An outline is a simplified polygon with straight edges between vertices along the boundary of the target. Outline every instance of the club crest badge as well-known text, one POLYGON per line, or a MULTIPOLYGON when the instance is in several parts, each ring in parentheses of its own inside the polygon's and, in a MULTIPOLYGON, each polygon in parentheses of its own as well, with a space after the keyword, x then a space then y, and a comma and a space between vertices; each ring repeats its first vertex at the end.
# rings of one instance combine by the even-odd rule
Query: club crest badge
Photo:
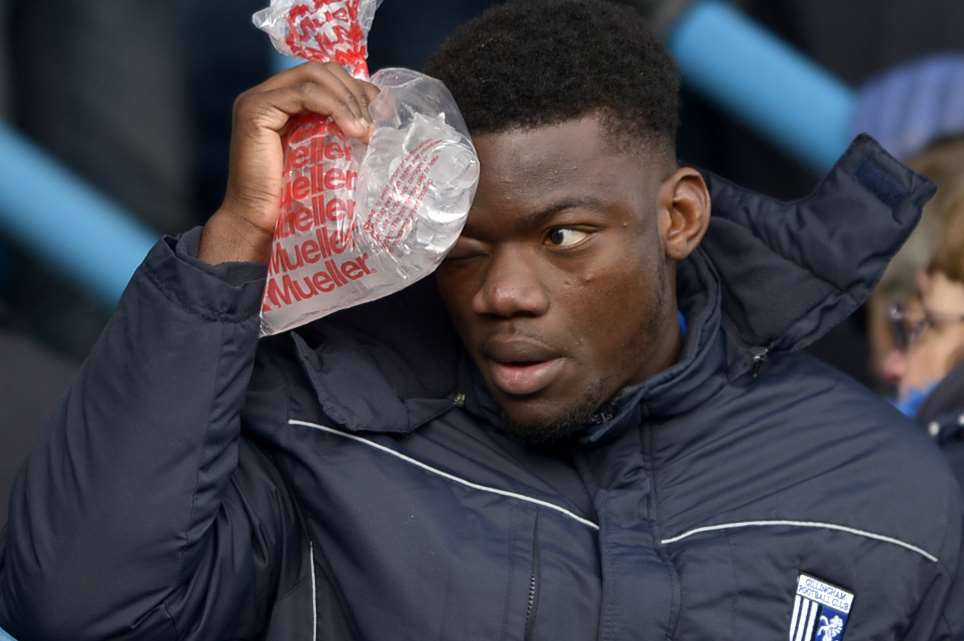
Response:
POLYGON ((806 574, 800 574, 798 581, 789 630, 789 641, 842 641, 854 600, 854 594, 843 589, 806 574))

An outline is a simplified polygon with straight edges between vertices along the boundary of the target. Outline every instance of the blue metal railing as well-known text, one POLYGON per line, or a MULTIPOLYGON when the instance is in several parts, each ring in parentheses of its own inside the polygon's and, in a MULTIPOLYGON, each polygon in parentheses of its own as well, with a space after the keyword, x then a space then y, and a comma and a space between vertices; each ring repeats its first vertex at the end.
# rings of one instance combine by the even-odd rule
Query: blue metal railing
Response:
MULTIPOLYGON (((160 235, 139 224, 129 214, 100 194, 50 156, 5 124, 0 124, 0 232, 32 251, 92 292, 100 301, 113 305, 119 297, 133 272, 160 235)), ((24 277, 15 273, 14 278, 24 277)))
POLYGON ((694 2, 670 31, 668 43, 681 71, 684 82, 817 171, 824 171, 832 165, 849 143, 850 131, 856 108, 856 99, 851 89, 733 8, 717 0, 694 2))

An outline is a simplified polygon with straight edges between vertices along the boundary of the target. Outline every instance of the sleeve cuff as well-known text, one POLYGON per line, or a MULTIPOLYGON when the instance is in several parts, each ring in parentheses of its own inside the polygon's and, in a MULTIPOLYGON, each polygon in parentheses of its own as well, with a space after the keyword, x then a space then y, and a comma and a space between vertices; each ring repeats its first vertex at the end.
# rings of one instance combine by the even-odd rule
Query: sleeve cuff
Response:
POLYGON ((267 272, 266 266, 256 263, 227 263, 214 266, 200 261, 197 257, 201 231, 199 226, 177 237, 166 237, 157 243, 146 258, 142 268, 167 297, 202 317, 230 321, 245 320, 259 314, 267 272))

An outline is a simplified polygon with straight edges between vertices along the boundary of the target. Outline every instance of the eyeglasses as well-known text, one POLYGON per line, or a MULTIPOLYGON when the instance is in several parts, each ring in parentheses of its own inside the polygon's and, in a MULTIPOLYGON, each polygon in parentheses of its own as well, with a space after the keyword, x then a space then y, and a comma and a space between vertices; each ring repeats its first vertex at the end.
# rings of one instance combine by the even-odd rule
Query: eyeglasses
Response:
POLYGON ((929 311, 918 300, 908 307, 898 303, 891 306, 889 310, 889 319, 892 326, 895 348, 903 352, 926 331, 930 328, 942 325, 964 322, 964 314, 959 315, 938 313, 929 311))

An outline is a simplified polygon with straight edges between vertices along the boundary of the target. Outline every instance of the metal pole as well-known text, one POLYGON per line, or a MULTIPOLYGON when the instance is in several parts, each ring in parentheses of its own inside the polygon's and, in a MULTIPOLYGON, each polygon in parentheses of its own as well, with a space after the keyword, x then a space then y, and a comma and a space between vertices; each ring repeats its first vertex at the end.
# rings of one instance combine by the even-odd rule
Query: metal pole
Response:
MULTIPOLYGON (((132 216, 98 193, 54 159, 7 125, 0 124, 0 232, 39 256, 93 293, 101 301, 110 305, 116 303, 133 272, 160 235, 137 223, 132 216)), ((11 278, 29 277, 15 270, 11 278)))
POLYGON ((684 82, 753 128, 762 133, 777 145, 818 171, 829 169, 846 147, 855 110, 855 95, 846 85, 728 5, 716 0, 703 0, 691 4, 679 17, 668 33, 668 44, 680 67, 684 82))

